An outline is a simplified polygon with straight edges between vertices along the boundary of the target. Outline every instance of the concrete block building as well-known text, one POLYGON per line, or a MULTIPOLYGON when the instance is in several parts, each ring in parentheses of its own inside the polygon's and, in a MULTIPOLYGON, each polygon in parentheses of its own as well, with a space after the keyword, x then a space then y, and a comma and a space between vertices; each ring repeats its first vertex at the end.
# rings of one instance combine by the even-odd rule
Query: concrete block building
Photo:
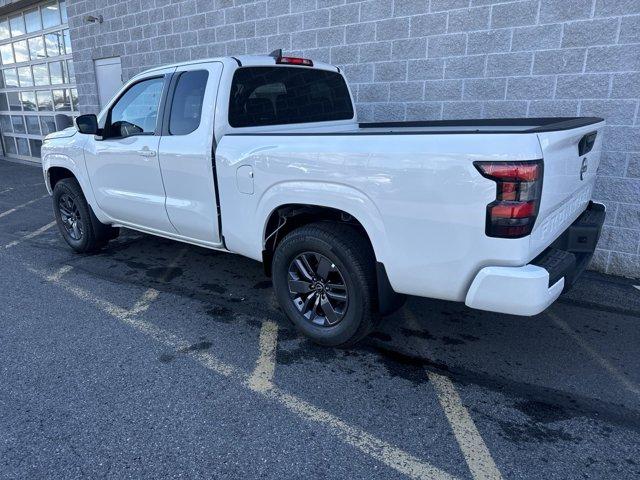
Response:
POLYGON ((0 127, 5 155, 37 161, 40 138, 52 128, 60 128, 78 113, 97 112, 122 81, 147 68, 168 63, 225 55, 269 52, 276 49, 339 65, 345 72, 356 99, 360 121, 543 116, 601 116, 607 119, 603 154, 595 196, 609 207, 607 223, 592 265, 601 272, 640 277, 640 0, 65 0, 38 2, 27 0, 0 1, 0 52, 4 79, 0 91, 0 127))

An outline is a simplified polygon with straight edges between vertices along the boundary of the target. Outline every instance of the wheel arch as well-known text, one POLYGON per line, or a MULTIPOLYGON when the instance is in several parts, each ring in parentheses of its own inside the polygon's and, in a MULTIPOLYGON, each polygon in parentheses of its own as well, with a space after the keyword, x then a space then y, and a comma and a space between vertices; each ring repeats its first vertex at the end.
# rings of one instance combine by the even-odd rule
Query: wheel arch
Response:
POLYGON ((59 152, 55 151, 47 154, 43 157, 42 162, 46 187, 51 195, 56 183, 65 178, 74 178, 78 183, 94 214, 101 223, 111 223, 111 219, 99 208, 96 202, 91 184, 84 170, 84 159, 75 159, 70 156, 59 152))
POLYGON ((76 176, 72 171, 65 167, 57 166, 53 166, 47 169, 46 174, 47 188, 52 192, 56 184, 61 180, 65 178, 74 178, 78 180, 76 176))
POLYGON ((376 276, 378 295, 378 307, 381 314, 385 315, 394 311, 404 302, 404 296, 397 294, 393 289, 389 281, 384 263, 379 258, 369 233, 364 225, 357 217, 342 209, 320 205, 294 203, 296 204, 283 204, 273 209, 266 220, 264 229, 262 259, 266 276, 271 276, 271 270, 273 255, 280 241, 290 232, 305 225, 321 221, 350 224, 359 231, 371 248, 375 260, 376 276))

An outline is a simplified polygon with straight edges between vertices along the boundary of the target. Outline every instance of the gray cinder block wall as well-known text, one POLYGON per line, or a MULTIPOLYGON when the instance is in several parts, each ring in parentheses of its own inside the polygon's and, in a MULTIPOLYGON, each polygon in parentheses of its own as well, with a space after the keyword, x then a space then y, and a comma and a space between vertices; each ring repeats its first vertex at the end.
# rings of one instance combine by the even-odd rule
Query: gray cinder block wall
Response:
POLYGON ((68 6, 76 76, 82 112, 95 112, 98 108, 93 59, 121 56, 125 79, 151 66, 192 59, 248 53, 267 53, 276 48, 343 67, 357 100, 358 117, 365 121, 484 117, 561 116, 585 115, 602 116, 607 119, 604 148, 595 197, 608 205, 608 220, 591 267, 606 272, 640 278, 640 0, 266 0, 72 0, 68 6), (103 15, 103 24, 86 23, 86 15, 103 15))

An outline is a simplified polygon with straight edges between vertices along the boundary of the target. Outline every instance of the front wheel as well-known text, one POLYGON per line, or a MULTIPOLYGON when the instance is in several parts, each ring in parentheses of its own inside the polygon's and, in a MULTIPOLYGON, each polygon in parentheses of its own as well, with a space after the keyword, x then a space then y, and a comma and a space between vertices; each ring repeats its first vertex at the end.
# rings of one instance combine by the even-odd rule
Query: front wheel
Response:
POLYGON ((81 188, 76 179, 72 178, 65 178, 57 182, 53 190, 53 208, 58 227, 63 237, 69 246, 77 252, 84 253, 99 250, 111 239, 117 237, 118 229, 101 223, 97 220, 85 198, 81 188))
POLYGON ((290 232, 279 244, 274 255, 272 273, 275 292, 279 302, 286 315, 302 333, 316 343, 327 346, 350 347, 371 332, 377 318, 375 259, 370 245, 362 232, 351 225, 327 222, 308 225, 290 232))

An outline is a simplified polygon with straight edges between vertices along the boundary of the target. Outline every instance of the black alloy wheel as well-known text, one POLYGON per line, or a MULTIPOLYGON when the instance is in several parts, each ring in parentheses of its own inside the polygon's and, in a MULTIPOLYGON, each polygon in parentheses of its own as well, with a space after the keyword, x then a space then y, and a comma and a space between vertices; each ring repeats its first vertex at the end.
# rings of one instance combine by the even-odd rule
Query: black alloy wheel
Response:
POLYGON ((72 239, 77 241, 81 240, 85 230, 84 221, 73 197, 67 193, 63 193, 60 197, 58 203, 58 207, 63 226, 67 233, 72 239))
POLYGON ((290 296, 296 308, 308 321, 318 326, 327 327, 335 326, 343 319, 348 307, 349 301, 348 289, 342 274, 335 264, 325 256, 316 252, 305 252, 296 256, 289 266, 288 273, 288 284, 290 296))

